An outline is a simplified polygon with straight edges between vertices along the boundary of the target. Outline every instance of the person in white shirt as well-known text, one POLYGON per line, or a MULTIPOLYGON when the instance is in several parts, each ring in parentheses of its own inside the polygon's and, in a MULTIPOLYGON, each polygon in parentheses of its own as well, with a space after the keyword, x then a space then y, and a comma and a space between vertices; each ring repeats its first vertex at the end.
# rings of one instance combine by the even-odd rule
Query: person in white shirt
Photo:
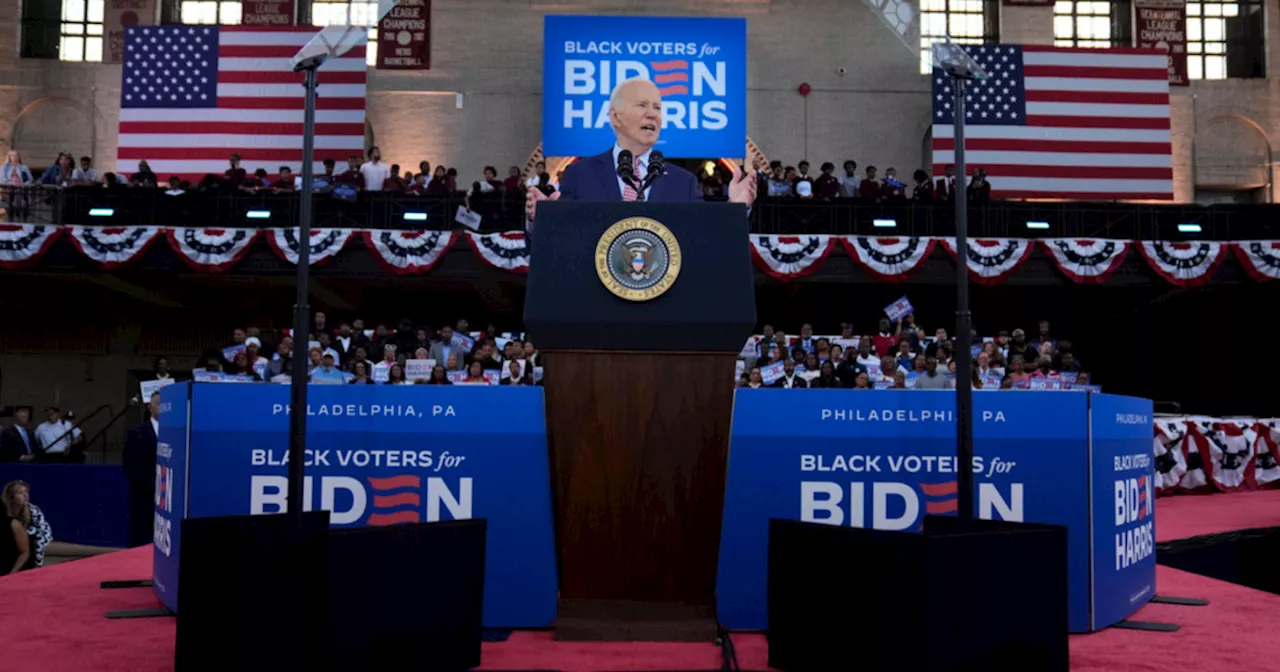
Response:
POLYGON ((360 172, 364 179, 366 191, 381 191, 385 181, 391 176, 390 167, 381 161, 380 149, 376 146, 371 146, 368 151, 369 161, 360 167, 360 172))
POLYGON ((78 186, 97 185, 99 177, 97 171, 92 168, 92 159, 86 155, 80 158, 80 167, 73 171, 72 176, 72 184, 78 186))
POLYGON ((843 165, 846 175, 839 178, 840 188, 840 196, 843 198, 858 198, 861 178, 856 175, 857 162, 852 160, 846 160, 843 165))
POLYGON ((47 420, 36 428, 35 436, 45 455, 65 456, 69 454, 72 443, 80 439, 82 433, 70 423, 62 418, 60 409, 54 405, 46 409, 47 420))

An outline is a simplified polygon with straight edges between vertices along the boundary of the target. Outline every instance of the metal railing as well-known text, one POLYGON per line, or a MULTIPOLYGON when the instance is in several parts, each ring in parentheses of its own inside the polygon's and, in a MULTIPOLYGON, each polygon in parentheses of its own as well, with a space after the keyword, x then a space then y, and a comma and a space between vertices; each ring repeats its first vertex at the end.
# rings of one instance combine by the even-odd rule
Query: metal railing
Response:
MULTIPOLYGON (((131 187, 31 187, 4 187, 10 222, 74 225, 239 228, 271 228, 297 226, 298 196, 292 193, 258 194, 223 188, 190 191, 178 196, 166 196, 162 190, 131 187)), ((995 201, 970 209, 970 224, 977 237, 1102 237, 1128 239, 1179 239, 1178 224, 1199 224, 1201 232, 1192 237, 1221 240, 1280 238, 1280 205, 1211 205, 1080 202, 1042 203, 995 201), (1028 229, 1028 222, 1045 223, 1048 228, 1028 229)), ((954 234, 954 210, 950 203, 927 204, 907 202, 880 204, 855 199, 813 200, 761 197, 751 210, 752 232, 766 234, 810 234, 900 236, 949 236, 954 234)), ((315 197, 313 226, 364 229, 452 229, 457 208, 468 206, 482 217, 480 231, 491 232, 524 229, 524 194, 482 193, 467 199, 463 192, 437 196, 362 191, 352 202, 321 193, 315 197)))

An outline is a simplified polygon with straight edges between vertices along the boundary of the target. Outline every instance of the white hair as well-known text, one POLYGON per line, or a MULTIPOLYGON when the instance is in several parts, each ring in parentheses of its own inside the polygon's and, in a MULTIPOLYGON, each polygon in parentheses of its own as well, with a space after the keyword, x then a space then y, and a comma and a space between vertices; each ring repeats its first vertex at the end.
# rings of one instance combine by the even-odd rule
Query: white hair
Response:
POLYGON ((650 80, 644 77, 633 77, 618 83, 614 88, 611 93, 609 101, 611 108, 617 108, 619 104, 621 93, 624 87, 635 82, 650 82, 650 80))

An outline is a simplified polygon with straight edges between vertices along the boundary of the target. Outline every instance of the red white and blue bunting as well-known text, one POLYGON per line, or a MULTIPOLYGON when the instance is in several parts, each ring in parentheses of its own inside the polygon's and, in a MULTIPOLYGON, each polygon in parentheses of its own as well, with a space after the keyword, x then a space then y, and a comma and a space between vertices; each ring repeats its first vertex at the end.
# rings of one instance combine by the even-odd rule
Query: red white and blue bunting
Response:
POLYGON ((36 263, 57 238, 61 231, 58 227, 50 225, 18 224, 0 224, 0 269, 17 269, 26 267, 36 263))
POLYGON ((1193 241, 1181 242, 1159 241, 1141 241, 1138 248, 1156 273, 1174 285, 1185 288, 1194 288, 1205 284, 1212 279, 1225 256, 1227 245, 1216 241, 1193 241))
MULTIPOLYGON (((967 242, 966 260, 971 279, 977 283, 987 285, 999 284, 1024 263, 1031 253, 1033 240, 1024 239, 1004 238, 969 238, 967 242)), ((943 245, 954 258, 956 254, 954 238, 942 238, 943 245)))
POLYGON ((529 265, 529 250, 524 232, 512 232, 481 234, 468 231, 466 234, 469 244, 486 263, 502 270, 519 273, 526 273, 529 265))
MULTIPOLYGON (((342 250, 353 233, 351 229, 322 228, 310 230, 309 265, 314 265, 330 258, 342 250)), ((299 247, 298 228, 271 229, 268 234, 268 241, 277 254, 290 263, 297 264, 299 247)))
POLYGON ((1279 434, 1277 418, 1218 418, 1198 416, 1156 418, 1154 424, 1154 452, 1158 491, 1162 495, 1182 493, 1234 492, 1280 487, 1280 465, 1277 461, 1279 434))
POLYGON ((397 274, 421 274, 430 271, 439 261, 447 250, 451 248, 458 236, 458 232, 446 231, 366 230, 363 234, 366 245, 383 267, 397 274))
MULTIPOLYGON (((246 229, 60 226, 32 224, 0 224, 0 269, 20 268, 36 263, 65 230, 83 255, 109 269, 138 260, 162 232, 182 261, 200 272, 221 272, 236 266, 262 235, 279 257, 297 264, 297 229, 246 229)), ((1221 241, 1141 241, 1052 238, 1039 240, 1047 257, 1072 281, 1079 284, 1103 284, 1122 266, 1128 247, 1135 244, 1156 274, 1179 287, 1196 287, 1211 281, 1231 248, 1248 276, 1259 282, 1280 278, 1280 240, 1221 241)), ((879 282, 902 282, 919 269, 940 242, 955 259, 953 238, 750 234, 752 261, 765 273, 785 283, 818 271, 838 243, 860 269, 879 282)), ((339 253, 357 232, 376 261, 395 274, 423 274, 433 270, 464 234, 473 251, 492 267, 523 275, 529 268, 529 248, 523 232, 486 233, 401 230, 363 230, 322 228, 311 231, 311 260, 314 265, 339 253)), ((1038 240, 1012 238, 969 239, 967 258, 971 279, 991 286, 1005 280, 1029 258, 1038 240)))
POLYGON ((824 262, 834 247, 836 239, 828 235, 787 236, 782 235, 753 235, 749 237, 752 256, 756 264, 768 275, 784 282, 812 273, 824 262))
POLYGON ((1236 254, 1247 273, 1256 281, 1262 282, 1274 279, 1280 279, 1280 241, 1266 240, 1254 240, 1252 241, 1240 241, 1233 244, 1236 254))
POLYGON ((225 229, 186 227, 179 227, 166 232, 171 246, 188 265, 196 271, 216 273, 227 270, 239 261, 261 234, 261 229, 225 229))
POLYGON ((139 257, 154 241, 161 231, 159 227, 145 226, 123 227, 98 227, 72 226, 69 231, 72 241, 84 256, 98 263, 105 269, 117 268, 139 257))
POLYGON ((1128 250, 1128 241, 1109 239, 1081 239, 1054 238, 1041 241, 1045 249, 1060 270, 1073 281, 1080 284, 1104 284, 1122 264, 1128 250))
POLYGON ((925 237, 881 238, 866 236, 845 236, 840 239, 846 253, 851 258, 869 275, 881 282, 900 282, 906 280, 931 254, 936 244, 936 239, 925 237))

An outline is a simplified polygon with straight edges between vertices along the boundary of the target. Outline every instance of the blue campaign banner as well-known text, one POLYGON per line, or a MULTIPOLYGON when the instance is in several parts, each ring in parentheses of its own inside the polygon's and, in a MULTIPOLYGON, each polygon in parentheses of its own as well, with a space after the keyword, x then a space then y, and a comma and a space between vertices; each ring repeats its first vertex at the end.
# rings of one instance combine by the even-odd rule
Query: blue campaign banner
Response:
POLYGON ((1091 393, 1091 410, 1094 544, 1093 551, 1093 584, 1094 604, 1092 630, 1105 628, 1130 615, 1155 596, 1156 584, 1154 477, 1152 431, 1153 403, 1147 399, 1091 393))
MULTIPOLYGON (((891 530, 919 531, 924 514, 954 514, 957 507, 954 392, 888 390, 866 395, 845 390, 740 390, 735 400, 717 585, 718 617, 731 629, 766 630, 768 520, 779 518, 891 530)), ((1066 525, 1069 538, 1070 626, 1073 631, 1087 630, 1089 611, 1089 541, 1086 395, 1050 391, 1034 395, 979 391, 974 393, 975 504, 979 517, 1066 525)))
POLYGON ((657 149, 672 158, 743 157, 746 140, 746 20, 741 18, 639 17, 607 16, 548 16, 544 19, 543 153, 548 156, 593 156, 612 148, 615 138, 609 119, 609 98, 617 83, 636 77, 649 79, 659 87, 663 104, 663 122, 657 149))
POLYGON ((174 612, 178 612, 179 564, 181 541, 181 523, 187 513, 190 404, 191 383, 177 383, 160 389, 160 410, 155 481, 155 516, 153 530, 153 590, 165 607, 174 612))
MULTIPOLYGON (((483 622, 489 627, 547 627, 555 619, 557 586, 544 408, 541 388, 470 386, 319 386, 310 386, 304 496, 309 509, 329 509, 333 526, 372 525, 480 518, 488 520, 483 622)), ((192 398, 190 517, 282 512, 287 494, 287 458, 290 392, 289 386, 247 385, 196 385, 192 398)))

